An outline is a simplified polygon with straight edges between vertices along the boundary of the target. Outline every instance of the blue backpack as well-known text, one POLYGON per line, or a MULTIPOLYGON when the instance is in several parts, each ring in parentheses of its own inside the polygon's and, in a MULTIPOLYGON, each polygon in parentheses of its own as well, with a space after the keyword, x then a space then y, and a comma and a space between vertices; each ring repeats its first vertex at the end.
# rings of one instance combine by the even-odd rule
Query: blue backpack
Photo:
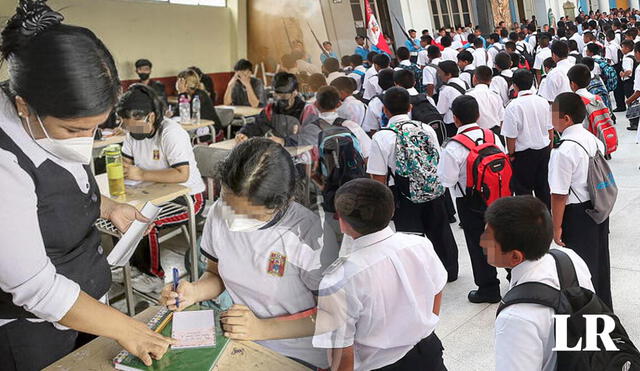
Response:
POLYGON ((614 91, 618 85, 618 81, 617 74, 613 66, 611 66, 605 59, 599 58, 593 60, 597 63, 601 70, 601 76, 606 87, 609 92, 614 91))

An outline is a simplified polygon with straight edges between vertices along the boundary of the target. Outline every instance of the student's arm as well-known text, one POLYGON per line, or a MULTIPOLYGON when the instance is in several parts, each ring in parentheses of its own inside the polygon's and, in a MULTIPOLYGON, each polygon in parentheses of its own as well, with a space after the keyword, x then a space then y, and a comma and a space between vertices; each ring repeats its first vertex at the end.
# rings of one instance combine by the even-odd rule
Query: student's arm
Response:
POLYGON ((234 74, 234 75, 229 82, 223 98, 223 104, 226 105, 231 105, 233 104, 232 99, 232 95, 233 89, 237 80, 237 74, 234 74))
POLYGON ((428 95, 429 96, 433 96, 435 91, 435 86, 432 84, 430 84, 426 86, 426 91, 428 95))
POLYGON ((228 337, 235 340, 245 340, 249 341, 262 340, 291 339, 312 336, 315 330, 316 314, 315 308, 309 310, 301 313, 288 316, 268 318, 261 319, 255 316, 251 309, 244 305, 235 304, 227 311, 221 314, 221 320, 224 336, 228 337))
POLYGON ((125 177, 128 179, 140 181, 145 181, 161 183, 183 183, 188 180, 190 171, 190 166, 187 164, 160 170, 144 170, 136 166, 125 163, 124 168, 125 177))
POLYGON ((345 348, 336 348, 331 350, 331 371, 354 371, 354 356, 353 345, 345 348))
POLYGON ((259 106, 260 105, 260 101, 255 92, 251 83, 251 77, 244 76, 239 79, 241 83, 245 86, 250 106, 255 108, 259 106))
POLYGON ((506 139, 507 149, 508 154, 512 159, 515 157, 516 139, 517 138, 511 138, 507 137, 506 139))
POLYGON ((184 309, 195 303, 208 300, 215 299, 225 290, 225 286, 219 274, 218 267, 218 263, 212 260, 208 260, 206 271, 195 284, 185 280, 181 280, 179 284, 176 292, 174 292, 171 284, 165 286, 161 293, 160 302, 161 305, 166 305, 170 310, 179 311, 184 309), (176 308, 176 298, 179 298, 179 304, 176 308))
POLYGON ((568 198, 568 193, 567 195, 555 194, 551 194, 551 205, 554 239, 555 243, 560 246, 566 246, 562 240, 562 225, 564 213, 566 206, 566 202, 568 198))
POLYGON ((637 90, 624 102, 628 105, 629 105, 634 102, 639 98, 640 98, 640 91, 637 91, 637 90))
POLYGON ((434 298, 433 314, 439 315, 442 301, 442 296, 443 292, 441 290, 434 298))
POLYGON ((550 141, 549 147, 552 148, 553 148, 554 144, 554 129, 550 129, 548 132, 550 141))
POLYGON ((387 185, 387 176, 385 175, 378 175, 370 174, 370 175, 372 179, 377 181, 385 185, 387 185))

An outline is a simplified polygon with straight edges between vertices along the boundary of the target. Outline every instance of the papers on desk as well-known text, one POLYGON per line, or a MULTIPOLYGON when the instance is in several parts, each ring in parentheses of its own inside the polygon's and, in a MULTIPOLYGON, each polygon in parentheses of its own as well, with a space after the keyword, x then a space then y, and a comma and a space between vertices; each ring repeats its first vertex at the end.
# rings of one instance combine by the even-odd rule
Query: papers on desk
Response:
POLYGON ((142 183, 143 183, 143 181, 127 179, 125 179, 124 182, 125 186, 132 187, 134 187, 142 183))
POLYGON ((129 260, 143 236, 147 228, 159 215, 161 208, 149 202, 147 202, 141 211, 142 215, 151 220, 147 223, 142 222, 135 220, 130 226, 128 230, 124 233, 107 258, 108 262, 111 266, 124 266, 129 260))
POLYGON ((216 343, 215 332, 215 318, 213 310, 200 310, 198 311, 193 311, 175 312, 173 316, 172 331, 172 338, 178 341, 176 344, 172 345, 172 349, 184 349, 210 347, 215 347, 216 343))

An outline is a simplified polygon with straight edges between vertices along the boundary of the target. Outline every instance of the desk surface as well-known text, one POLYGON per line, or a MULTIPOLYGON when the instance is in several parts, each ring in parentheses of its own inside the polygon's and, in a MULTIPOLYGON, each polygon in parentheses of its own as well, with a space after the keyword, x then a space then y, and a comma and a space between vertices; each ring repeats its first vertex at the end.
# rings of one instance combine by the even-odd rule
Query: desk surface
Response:
POLYGON ((244 117, 257 115, 264 109, 262 108, 256 108, 248 106, 232 106, 220 105, 215 107, 220 108, 228 108, 233 109, 235 117, 236 116, 246 116, 244 117))
MULTIPOLYGON (((309 371, 309 369, 287 358, 253 342, 237 341, 232 340, 225 349, 214 369, 219 371, 230 370, 244 371, 261 370, 296 371, 309 371)), ((108 338, 101 337, 85 345, 46 368, 47 371, 76 370, 114 370, 112 359, 123 349, 118 343, 108 338)), ((149 308, 134 318, 146 323, 159 309, 158 306, 149 308)))
MULTIPOLYGON (((214 143, 209 146, 209 147, 218 149, 231 151, 235 147, 236 143, 235 139, 231 139, 223 141, 214 143)), ((297 156, 307 152, 311 150, 314 146, 299 146, 295 147, 284 147, 292 156, 297 156)))
POLYGON ((124 140, 126 136, 127 135, 112 135, 99 140, 95 140, 93 146, 94 149, 100 149, 112 144, 121 144, 124 140))
POLYGON ((214 121, 210 120, 201 119, 198 123, 192 121, 184 123, 180 123, 180 124, 184 129, 188 131, 195 130, 199 128, 206 127, 214 126, 214 121))
POLYGON ((102 195, 113 199, 120 202, 126 202, 140 209, 148 202, 158 205, 165 203, 179 197, 190 193, 190 189, 180 184, 158 183, 144 182, 134 186, 126 186, 126 191, 125 195, 117 197, 111 197, 109 191, 107 174, 102 174, 95 177, 102 195))

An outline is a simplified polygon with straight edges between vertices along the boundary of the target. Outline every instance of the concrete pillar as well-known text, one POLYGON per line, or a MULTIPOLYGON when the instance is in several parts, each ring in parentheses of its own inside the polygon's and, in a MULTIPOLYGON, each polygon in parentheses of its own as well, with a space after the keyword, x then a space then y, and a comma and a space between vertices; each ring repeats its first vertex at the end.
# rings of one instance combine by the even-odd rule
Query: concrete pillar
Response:
POLYGON ((609 2, 608 0, 598 0, 598 8, 600 11, 601 12, 609 12, 610 9, 609 2))
POLYGON ((629 5, 631 8, 638 9, 640 8, 640 1, 638 0, 630 0, 629 3, 629 5))

